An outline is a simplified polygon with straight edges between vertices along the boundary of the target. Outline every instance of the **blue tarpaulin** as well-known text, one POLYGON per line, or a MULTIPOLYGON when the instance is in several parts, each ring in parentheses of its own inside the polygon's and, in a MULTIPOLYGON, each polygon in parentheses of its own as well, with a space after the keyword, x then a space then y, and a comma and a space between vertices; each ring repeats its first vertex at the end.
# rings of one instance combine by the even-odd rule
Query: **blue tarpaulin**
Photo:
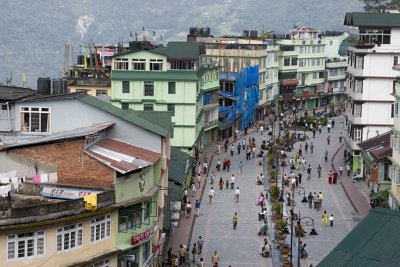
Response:
POLYGON ((210 103, 212 95, 212 92, 205 92, 203 95, 203 105, 208 105, 210 103))
MULTIPOLYGON (((245 68, 240 72, 236 76, 236 82, 235 86, 234 95, 226 92, 219 92, 223 96, 235 100, 234 106, 219 107, 219 112, 227 112, 227 119, 233 123, 235 122, 235 115, 241 117, 240 124, 240 130, 242 130, 247 126, 254 124, 254 119, 255 111, 259 101, 259 69, 258 65, 254 66, 245 68)), ((227 75, 221 73, 221 79, 222 80, 224 79, 222 77, 231 78, 227 75)))

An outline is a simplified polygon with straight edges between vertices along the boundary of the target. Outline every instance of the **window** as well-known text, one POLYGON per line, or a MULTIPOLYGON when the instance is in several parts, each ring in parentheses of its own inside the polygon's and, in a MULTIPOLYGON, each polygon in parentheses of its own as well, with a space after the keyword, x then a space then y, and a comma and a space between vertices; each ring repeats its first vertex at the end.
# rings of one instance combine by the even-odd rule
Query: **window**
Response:
POLYGON ((233 62, 233 66, 234 70, 233 69, 234 72, 237 71, 237 70, 239 66, 239 59, 238 58, 234 58, 233 62))
POLYGON ((154 82, 146 81, 144 83, 144 95, 147 96, 154 96, 154 82))
POLYGON ((50 133, 50 108, 38 107, 20 107, 20 115, 21 119, 20 124, 20 131, 23 132, 50 133))
POLYGON ((299 49, 299 54, 303 54, 304 51, 302 46, 300 46, 299 49))
POLYGON ((128 67, 128 59, 126 58, 116 58, 114 62, 114 69, 117 70, 126 70, 130 69, 128 67))
POLYGON ((171 69, 178 70, 193 70, 194 68, 194 61, 171 61, 170 63, 171 69))
POLYGON ((130 82, 128 81, 122 81, 122 93, 130 93, 130 82))
POLYGON ((317 73, 313 73, 313 79, 317 79, 317 73))
POLYGON ((314 45, 312 48, 312 53, 316 53, 316 47, 314 45))
POLYGON ((107 214, 109 215, 102 216, 91 220, 90 233, 90 241, 91 243, 108 238, 111 234, 111 214, 107 214))
POLYGON ((176 83, 174 82, 168 82, 168 94, 175 94, 176 92, 176 83))
POLYGON ((360 41, 367 43, 387 44, 390 44, 391 33, 391 29, 360 29, 359 32, 359 37, 360 41))
POLYGON ((335 88, 335 89, 339 87, 339 82, 337 81, 335 81, 331 84, 333 84, 333 88, 335 88))
POLYGON ((304 65, 304 61, 305 60, 301 59, 299 61, 299 67, 303 67, 304 65))
POLYGON ((76 89, 76 92, 86 92, 86 93, 90 90, 86 89, 76 89))
POLYGON ((395 104, 393 104, 395 103, 391 104, 391 118, 394 118, 394 111, 395 107, 394 109, 395 104))
POLYGON ((96 92, 96 96, 107 96, 107 90, 103 90, 97 89, 96 92))
POLYGON ((173 104, 169 104, 167 106, 167 110, 172 113, 170 114, 173 116, 175 116, 175 105, 173 104))
POLYGON ((290 66, 290 58, 284 58, 284 66, 290 66))
POLYGON ((321 51, 321 46, 317 46, 317 53, 320 53, 321 51))
POLYGON ((315 59, 312 59, 311 62, 311 66, 315 66, 315 59))
POLYGON ((7 235, 7 259, 11 259, 32 257, 40 255, 44 255, 45 251, 45 231, 38 231, 36 232, 30 232, 19 234, 7 235))
POLYGON ((399 102, 395 102, 394 105, 394 115, 398 116, 399 114, 399 102))
MULTIPOLYGON (((89 265, 89 267, 107 267, 111 266, 109 264, 109 260, 107 259, 103 260, 101 260, 96 262, 96 263, 89 265)), ((130 265, 125 265, 128 266, 130 265)))
POLYGON ((338 75, 337 69, 330 69, 329 72, 329 76, 334 76, 338 75))
POLYGON ((362 56, 356 56, 356 64, 355 68, 358 69, 363 69, 363 67, 364 57, 362 56))
POLYGON ((83 223, 77 223, 79 224, 75 224, 67 225, 63 227, 57 229, 57 249, 58 253, 60 251, 72 249, 76 247, 81 247, 82 245, 83 231, 83 223))
POLYGON ((355 81, 355 87, 354 89, 355 93, 363 93, 363 80, 357 79, 355 81))
POLYGON ((161 71, 162 69, 163 64, 163 60, 161 59, 150 59, 150 71, 161 71))
POLYGON ((152 211, 152 202, 150 201, 146 201, 144 202, 143 215, 143 221, 149 220, 147 219, 150 218, 152 211))
POLYGON ((394 56, 393 61, 393 66, 394 66, 398 65, 399 61, 398 63, 398 56, 394 56))
POLYGON ((2 105, 1 106, 1 110, 11 110, 11 105, 4 104, 2 105))
POLYGON ((319 79, 320 79, 324 78, 324 74, 325 75, 323 71, 319 72, 319 79))
POLYGON ((250 58, 246 58, 245 62, 245 66, 248 67, 251 65, 251 59, 250 58))
POLYGON ((141 227, 142 221, 142 204, 140 203, 138 204, 137 204, 119 209, 119 213, 118 230, 120 232, 126 232, 128 228, 129 229, 135 229, 141 227))
POLYGON ((333 41, 331 39, 329 42, 329 45, 333 45, 333 41))
POLYGON ((356 117, 361 117, 362 115, 362 104, 358 103, 354 103, 353 115, 356 117))
POLYGON ((146 65, 145 59, 132 59, 132 62, 133 70, 144 71, 145 69, 145 63, 146 65))
POLYGON ((143 244, 143 262, 146 262, 150 255, 151 251, 150 241, 147 241, 147 242, 143 244))
POLYGON ((362 128, 360 127, 354 127, 353 136, 353 140, 356 142, 361 142, 362 140, 362 128))
POLYGON ((153 104, 145 104, 143 105, 144 109, 142 110, 147 111, 153 111, 154 109, 153 108, 153 104))
POLYGON ((297 58, 293 57, 292 59, 291 57, 291 65, 293 66, 297 66, 297 58))
POLYGON ((121 103, 121 109, 124 110, 128 110, 129 108, 129 103, 121 103))
POLYGON ((321 62, 321 60, 319 59, 316 60, 316 65, 319 66, 320 66, 321 62))

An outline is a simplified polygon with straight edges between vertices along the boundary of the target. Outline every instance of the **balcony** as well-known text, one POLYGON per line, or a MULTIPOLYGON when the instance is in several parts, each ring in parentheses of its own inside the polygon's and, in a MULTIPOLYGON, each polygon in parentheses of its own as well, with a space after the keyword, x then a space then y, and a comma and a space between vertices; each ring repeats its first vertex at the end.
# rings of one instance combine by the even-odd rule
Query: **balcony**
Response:
POLYGON ((208 130, 217 126, 218 126, 218 119, 210 121, 208 121, 203 123, 203 126, 205 130, 208 130))
POLYGON ((81 78, 77 79, 73 79, 69 80, 69 85, 86 86, 111 86, 111 80, 109 79, 104 79, 84 78, 81 78))

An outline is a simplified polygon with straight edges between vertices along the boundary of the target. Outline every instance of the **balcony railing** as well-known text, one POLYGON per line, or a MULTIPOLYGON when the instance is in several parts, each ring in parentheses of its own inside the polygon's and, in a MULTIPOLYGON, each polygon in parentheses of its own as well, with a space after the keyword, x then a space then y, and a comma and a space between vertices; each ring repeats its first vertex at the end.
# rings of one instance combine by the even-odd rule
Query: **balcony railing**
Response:
POLYGON ((214 120, 206 122, 203 123, 203 127, 205 128, 219 124, 218 123, 218 119, 216 120, 214 120))

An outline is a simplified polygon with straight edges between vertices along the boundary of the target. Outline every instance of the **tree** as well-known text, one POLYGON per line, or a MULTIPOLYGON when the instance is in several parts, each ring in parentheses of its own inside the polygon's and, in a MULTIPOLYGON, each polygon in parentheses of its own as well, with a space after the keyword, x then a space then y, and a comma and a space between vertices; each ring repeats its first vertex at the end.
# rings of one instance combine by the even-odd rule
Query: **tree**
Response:
POLYGON ((380 12, 381 10, 388 9, 400 9, 400 0, 363 0, 364 4, 365 2, 364 10, 370 12, 380 12))

